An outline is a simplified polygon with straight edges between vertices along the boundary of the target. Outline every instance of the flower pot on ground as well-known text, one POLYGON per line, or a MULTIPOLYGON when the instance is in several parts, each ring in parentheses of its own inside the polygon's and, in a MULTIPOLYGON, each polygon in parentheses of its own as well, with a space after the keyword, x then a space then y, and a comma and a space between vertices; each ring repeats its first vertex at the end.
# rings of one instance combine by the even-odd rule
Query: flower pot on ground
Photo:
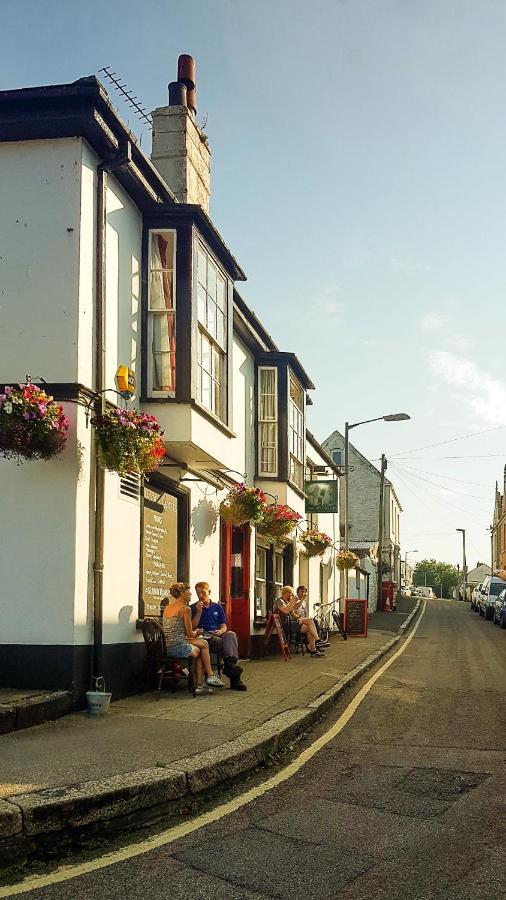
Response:
POLYGON ((345 571, 353 568, 358 565, 359 560, 356 554, 351 551, 347 550, 342 550, 337 553, 336 559, 336 564, 337 568, 341 571, 345 571))
POLYGON ((301 520, 302 516, 287 505, 279 504, 273 504, 265 508, 261 521, 257 525, 257 531, 265 536, 274 540, 288 540, 297 524, 301 520))
POLYGON ((27 460, 49 460, 60 455, 65 446, 69 422, 63 411, 63 407, 54 401, 53 397, 33 383, 16 385, 15 387, 6 386, 0 396, 0 454, 8 458, 15 458, 20 462, 27 460))
POLYGON ((257 523, 262 517, 265 509, 266 496, 260 489, 243 484, 239 484, 231 489, 226 498, 220 503, 220 515, 225 522, 237 526, 243 525, 249 522, 257 523))
POLYGON ((316 529, 309 529, 299 534, 299 539, 304 548, 304 551, 308 557, 322 556, 327 548, 332 546, 332 540, 330 536, 325 533, 321 532, 316 529))
POLYGON ((133 410, 115 408, 92 418, 95 434, 99 459, 104 468, 122 475, 133 473, 140 474, 156 470, 165 451, 161 429, 155 417, 133 410))

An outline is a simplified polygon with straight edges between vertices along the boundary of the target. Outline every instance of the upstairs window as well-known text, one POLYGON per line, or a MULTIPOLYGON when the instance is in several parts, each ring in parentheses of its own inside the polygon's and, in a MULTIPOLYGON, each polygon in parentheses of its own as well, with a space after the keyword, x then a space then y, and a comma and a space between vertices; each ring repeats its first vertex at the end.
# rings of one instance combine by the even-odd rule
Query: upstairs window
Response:
POLYGON ((197 399, 204 407, 222 420, 226 420, 226 363, 228 330, 227 283, 219 269, 201 244, 197 246, 197 309, 198 331, 197 360, 197 399))
POLYGON ((289 479, 302 491, 304 486, 304 392, 296 379, 290 373, 289 384, 289 413, 288 417, 289 437, 289 479))
POLYGON ((336 466, 341 466, 343 465, 343 461, 342 459, 343 455, 343 451, 340 449, 333 449, 331 452, 331 456, 333 461, 336 466))
POLYGON ((277 369, 273 367, 259 367, 258 372, 258 472, 259 476, 276 476, 278 469, 278 430, 277 369))
POLYGON ((176 246, 176 232, 171 230, 150 231, 148 315, 148 345, 150 349, 148 363, 149 394, 161 394, 175 396, 176 382, 175 260, 176 246))

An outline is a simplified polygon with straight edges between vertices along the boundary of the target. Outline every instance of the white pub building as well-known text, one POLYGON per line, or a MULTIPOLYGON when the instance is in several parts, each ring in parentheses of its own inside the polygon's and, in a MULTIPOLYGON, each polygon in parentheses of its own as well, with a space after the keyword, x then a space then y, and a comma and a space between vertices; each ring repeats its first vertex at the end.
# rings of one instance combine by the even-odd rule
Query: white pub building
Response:
MULTIPOLYGON (((225 606, 229 625, 238 635, 242 657, 261 653, 267 616, 283 583, 308 585, 310 603, 335 599, 340 593, 333 548, 322 557, 308 558, 295 537, 283 545, 267 541, 249 525, 235 527, 220 520, 219 505, 231 486, 241 482, 259 487, 300 514, 306 527, 305 480, 335 480, 339 471, 306 427, 306 413, 312 381, 295 354, 280 349, 235 288, 246 276, 209 217, 210 153, 207 139, 195 122, 194 60, 181 56, 178 81, 170 86, 169 105, 153 111, 153 153, 149 160, 114 109, 102 84, 93 76, 73 83, 0 92, 0 386, 26 382, 27 373, 61 402, 71 423, 63 456, 50 461, 17 462, 0 457, 0 687, 69 689, 79 703, 93 676, 102 675, 116 698, 146 687, 146 654, 140 626, 145 615, 156 615, 172 581, 206 581, 225 606), (132 405, 156 416, 164 432, 165 455, 155 475, 121 477, 98 466, 90 417, 99 396, 121 406, 114 379, 120 365, 134 371, 137 386, 132 405)), ((314 514, 307 523, 339 539, 338 515, 314 514)))

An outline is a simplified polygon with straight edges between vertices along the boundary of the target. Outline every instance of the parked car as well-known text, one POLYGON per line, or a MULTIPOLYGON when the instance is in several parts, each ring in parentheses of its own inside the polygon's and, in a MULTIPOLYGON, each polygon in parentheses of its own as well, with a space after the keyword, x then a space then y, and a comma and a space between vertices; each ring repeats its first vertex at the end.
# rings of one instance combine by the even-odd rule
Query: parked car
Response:
POLYGON ((506 588, 506 581, 496 576, 486 576, 483 582, 478 598, 478 608, 479 614, 489 620, 494 619, 495 602, 502 590, 506 588))
POLYGON ((506 629, 506 588, 501 591, 501 592, 496 599, 494 605, 494 622, 500 625, 502 629, 506 629))
POLYGON ((483 583, 479 583, 473 590, 471 595, 470 608, 475 611, 478 611, 478 596, 481 590, 482 584, 483 583))

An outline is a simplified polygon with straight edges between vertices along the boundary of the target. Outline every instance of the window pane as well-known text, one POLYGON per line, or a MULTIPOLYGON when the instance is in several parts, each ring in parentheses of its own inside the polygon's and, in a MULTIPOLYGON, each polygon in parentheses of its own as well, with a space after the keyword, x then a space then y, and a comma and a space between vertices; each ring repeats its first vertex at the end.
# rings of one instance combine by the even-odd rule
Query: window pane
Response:
POLYGON ((151 270, 149 301, 149 308, 153 310, 174 309, 173 296, 173 272, 169 270, 151 270))
POLYGON ((219 309, 217 315, 217 322, 216 335, 218 343, 223 347, 225 343, 226 331, 226 319, 223 313, 219 309))
POLYGON ((257 578, 265 579, 266 575, 266 550, 263 548, 257 548, 256 555, 256 574, 257 578))
POLYGON ((197 287, 197 313, 198 321, 205 325, 206 323, 206 292, 204 287, 199 284, 197 287))
POLYGON ((153 353, 152 380, 152 390, 156 391, 173 392, 175 389, 175 372, 172 363, 170 353, 153 353))
POLYGON ((275 554, 275 580, 276 586, 282 586, 283 582, 283 556, 280 554, 275 554))
POLYGON ((175 388, 175 372, 176 364, 175 341, 175 317, 173 313, 166 314, 152 314, 151 319, 152 376, 151 389, 155 391, 168 391, 173 392, 175 388))
POLYGON ((303 410, 303 393, 302 389, 296 380, 290 375, 290 398, 296 405, 300 410, 303 410))
POLYGON ((216 338, 216 307, 213 301, 208 297, 207 312, 207 328, 212 337, 216 338))
POLYGON ((197 252, 197 278, 199 283, 205 287, 207 283, 207 257, 202 247, 199 244, 197 252))
POLYGON ((212 405, 211 409, 216 415, 220 415, 221 411, 221 387, 218 381, 213 381, 213 388, 212 405))
POLYGON ((218 272, 217 281, 217 303, 219 307, 222 311, 226 311, 226 283, 222 276, 218 272))
POLYGON ((201 334, 200 337, 200 358, 199 362, 203 369, 210 375, 212 371, 211 354, 211 344, 205 336, 201 334))
POLYGON ((207 291, 210 296, 215 302, 216 300, 217 276, 217 272, 216 268, 210 259, 208 257, 207 282, 207 291))
POLYGON ((201 388, 201 401, 204 406, 208 409, 212 410, 211 403, 212 381, 210 374, 202 370, 201 388))

